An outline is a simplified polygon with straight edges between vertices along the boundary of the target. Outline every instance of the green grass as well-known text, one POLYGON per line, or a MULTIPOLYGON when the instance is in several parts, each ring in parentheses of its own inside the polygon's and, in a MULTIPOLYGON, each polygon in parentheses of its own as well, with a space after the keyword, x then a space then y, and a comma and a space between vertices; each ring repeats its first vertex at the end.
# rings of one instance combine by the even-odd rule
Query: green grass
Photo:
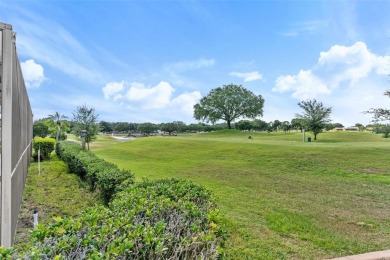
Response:
POLYGON ((100 203, 100 199, 97 193, 91 193, 85 183, 80 180, 78 176, 68 173, 68 166, 53 153, 50 161, 45 161, 41 162, 41 173, 38 172, 38 164, 33 162, 30 166, 28 171, 27 180, 24 190, 23 196, 23 200, 19 217, 17 234, 15 244, 15 248, 23 248, 29 239, 29 235, 33 226, 33 213, 34 209, 38 209, 39 219, 39 223, 49 223, 53 222, 53 218, 57 216, 66 217, 76 216, 84 209, 95 204, 100 203))
POLYGON ((318 141, 303 144, 301 133, 250 133, 230 130, 211 133, 191 134, 174 137, 151 137, 92 149, 97 155, 116 164, 120 167, 132 170, 138 179, 145 177, 155 179, 170 177, 190 179, 211 189, 218 199, 220 208, 232 237, 228 241, 227 257, 231 259, 301 259, 328 258, 390 248, 390 179, 389 162, 390 144, 388 140, 372 133, 360 132, 328 132, 318 135, 318 141), (254 139, 248 140, 249 134, 254 139))

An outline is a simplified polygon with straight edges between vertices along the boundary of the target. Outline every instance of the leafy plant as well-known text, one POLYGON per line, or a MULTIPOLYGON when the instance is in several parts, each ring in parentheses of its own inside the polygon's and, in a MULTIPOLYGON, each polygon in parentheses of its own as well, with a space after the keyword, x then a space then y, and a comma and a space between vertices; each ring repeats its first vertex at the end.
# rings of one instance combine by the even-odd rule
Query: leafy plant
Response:
POLYGON ((33 141, 33 145, 34 153, 33 157, 37 162, 38 156, 38 152, 40 149, 40 160, 45 160, 50 158, 50 155, 53 150, 54 150, 55 140, 56 139, 50 138, 44 138, 36 136, 33 141))
POLYGON ((135 185, 121 184, 121 190, 115 197, 108 207, 99 206, 88 208, 76 218, 57 218, 55 223, 48 226, 40 226, 33 233, 34 240, 29 251, 23 258, 37 257, 45 259, 58 257, 64 259, 196 259, 200 257, 204 259, 216 259, 224 253, 224 243, 227 237, 211 194, 208 190, 191 182, 174 179, 165 180, 153 181, 146 180, 135 185))
POLYGON ((128 182, 133 183, 134 181, 134 176, 129 170, 121 170, 115 165, 99 158, 94 154, 89 151, 82 150, 81 146, 79 144, 72 142, 65 141, 57 143, 56 150, 57 155, 68 164, 70 172, 72 172, 76 174, 86 181, 90 186, 91 190, 98 188, 104 200, 107 204, 115 193, 117 188, 123 181, 128 180, 128 182))

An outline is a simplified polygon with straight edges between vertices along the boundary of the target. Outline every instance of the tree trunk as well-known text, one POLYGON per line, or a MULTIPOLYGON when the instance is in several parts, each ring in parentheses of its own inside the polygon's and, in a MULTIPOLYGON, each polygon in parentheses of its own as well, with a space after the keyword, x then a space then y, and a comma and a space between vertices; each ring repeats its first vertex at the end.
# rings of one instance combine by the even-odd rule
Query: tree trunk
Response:
POLYGON ((229 120, 227 120, 227 123, 228 129, 231 129, 231 121, 229 120))
POLYGON ((58 126, 57 131, 56 138, 56 142, 58 142, 60 132, 60 128, 58 126))
POLYGON ((314 134, 314 140, 318 140, 316 139, 317 135, 318 134, 314 134))

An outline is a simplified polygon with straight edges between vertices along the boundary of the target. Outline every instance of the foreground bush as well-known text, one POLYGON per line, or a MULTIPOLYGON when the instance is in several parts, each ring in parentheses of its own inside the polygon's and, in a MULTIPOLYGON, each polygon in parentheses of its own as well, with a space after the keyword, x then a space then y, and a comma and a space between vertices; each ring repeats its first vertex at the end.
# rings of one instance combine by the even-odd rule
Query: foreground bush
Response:
POLYGON ((50 156, 51 152, 54 150, 55 143, 55 139, 51 138, 49 138, 35 137, 33 141, 33 146, 34 152, 33 156, 35 161, 38 161, 38 152, 40 148, 40 160, 45 160, 50 158, 50 156))
POLYGON ((121 170, 115 165, 99 158, 89 151, 83 150, 79 144, 74 142, 64 141, 62 142, 58 142, 56 146, 56 152, 59 157, 68 164, 69 170, 88 182, 92 190, 98 188, 104 201, 108 203, 116 192, 120 184, 126 180, 128 184, 134 182, 134 175, 129 171, 125 170, 121 170))
POLYGON ((33 232, 34 241, 31 246, 29 252, 22 258, 51 259, 188 259, 215 259, 222 255, 226 233, 222 228, 219 214, 211 194, 204 188, 187 181, 171 180, 146 181, 133 185, 122 184, 119 191, 110 203, 108 207, 100 206, 88 208, 75 219, 56 219, 56 223, 46 226, 41 226, 33 232))

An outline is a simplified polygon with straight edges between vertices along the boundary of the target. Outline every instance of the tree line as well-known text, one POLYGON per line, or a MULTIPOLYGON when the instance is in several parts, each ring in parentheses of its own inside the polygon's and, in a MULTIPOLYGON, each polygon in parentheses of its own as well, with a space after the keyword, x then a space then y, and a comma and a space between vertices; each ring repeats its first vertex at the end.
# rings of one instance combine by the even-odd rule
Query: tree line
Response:
MULTIPOLYGON (((73 114, 73 119, 71 120, 57 112, 45 118, 34 122, 33 129, 34 136, 46 137, 51 136, 57 141, 66 139, 66 133, 72 133, 79 137, 82 130, 86 130, 86 140, 87 144, 95 139, 98 132, 109 133, 140 133, 146 135, 161 132, 171 135, 175 133, 190 132, 206 132, 233 128, 250 131, 282 131, 287 132, 293 130, 307 131, 312 132, 316 141, 318 133, 344 126, 340 123, 331 123, 332 107, 327 107, 315 99, 298 102, 298 106, 302 109, 302 113, 297 113, 295 118, 290 121, 282 121, 276 120, 269 122, 259 119, 263 114, 264 99, 261 95, 257 95, 240 85, 229 84, 213 89, 194 106, 194 118, 203 122, 189 124, 179 121, 157 124, 149 122, 141 123, 99 121, 94 108, 90 108, 85 105, 77 107, 73 114), (240 119, 237 123, 233 122, 240 119), (216 123, 222 121, 225 123, 216 123)), ((383 133, 385 138, 390 136, 390 125, 378 123, 390 120, 390 109, 374 108, 364 113, 373 114, 374 119, 373 130, 377 133, 383 133)), ((365 128, 362 124, 356 122, 355 126, 361 130, 365 128)), ((390 91, 386 91, 383 95, 390 96, 390 91)))

